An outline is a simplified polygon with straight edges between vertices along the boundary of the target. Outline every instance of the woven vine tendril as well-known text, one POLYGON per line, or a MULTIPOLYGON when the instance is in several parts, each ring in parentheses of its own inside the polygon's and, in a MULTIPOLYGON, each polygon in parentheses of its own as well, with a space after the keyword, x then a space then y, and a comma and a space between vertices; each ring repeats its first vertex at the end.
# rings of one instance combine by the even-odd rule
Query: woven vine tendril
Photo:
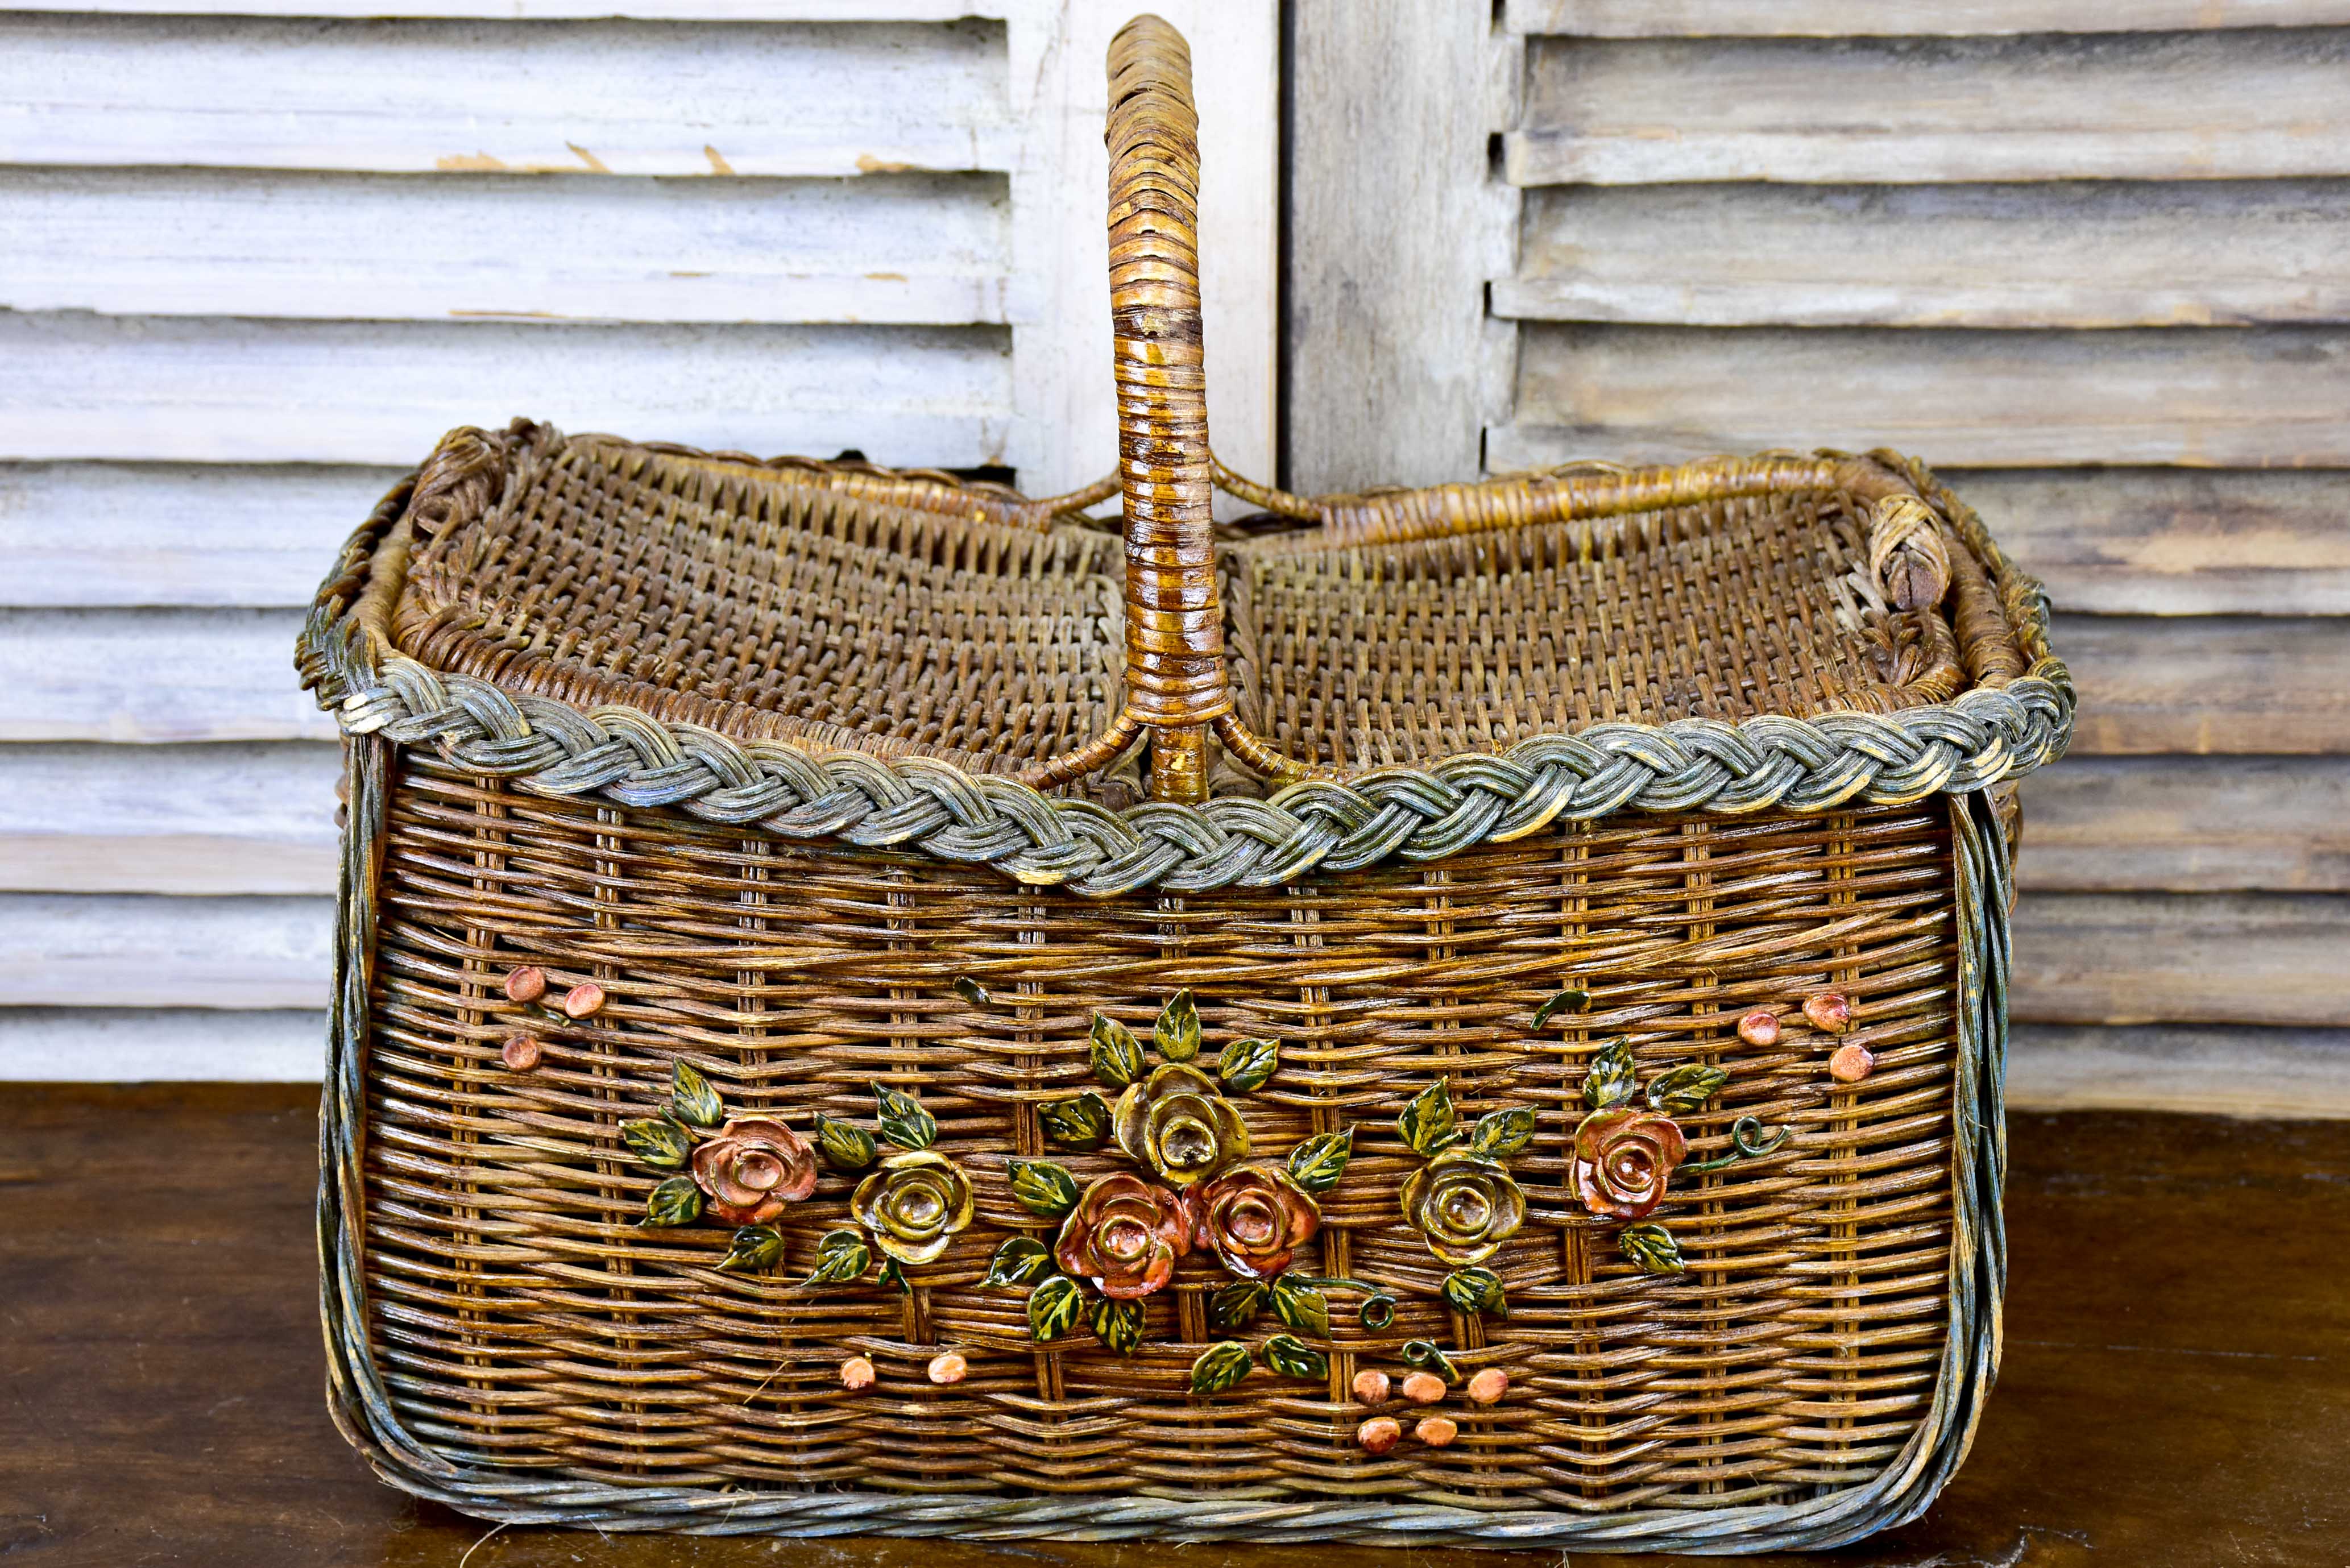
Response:
POLYGON ((304 633, 301 671, 348 732, 434 747, 454 766, 555 796, 598 795, 629 808, 675 807, 705 821, 993 867, 1022 882, 1106 898, 1148 888, 1183 892, 1281 885, 1315 872, 1346 872, 1392 859, 1420 863, 1623 810, 1734 813, 1910 804, 1935 794, 1974 792, 2019 776, 2063 754, 2074 707, 2069 677, 2053 659, 2002 687, 1971 690, 1947 704, 1878 714, 1596 725, 1571 735, 1533 737, 1499 754, 1460 754, 1423 767, 1385 767, 1343 782, 1296 783, 1264 799, 1229 797, 1192 805, 1152 802, 1118 812, 927 758, 813 752, 783 741, 741 742, 706 728, 662 722, 629 707, 577 710, 381 650, 356 626, 322 604, 304 633))

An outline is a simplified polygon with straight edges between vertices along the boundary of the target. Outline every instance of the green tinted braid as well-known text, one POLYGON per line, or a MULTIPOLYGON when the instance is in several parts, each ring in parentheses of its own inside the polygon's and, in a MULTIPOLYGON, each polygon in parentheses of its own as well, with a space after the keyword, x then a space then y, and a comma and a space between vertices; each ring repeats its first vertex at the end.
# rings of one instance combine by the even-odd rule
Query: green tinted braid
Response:
POLYGON ((433 747, 463 772, 518 781, 542 795, 600 797, 630 808, 673 806, 701 820, 763 829, 786 838, 916 851, 950 863, 987 864, 1022 882, 1103 898, 1149 888, 1173 892, 1267 887, 1394 860, 1425 862, 1627 809, 1744 815, 1767 810, 1817 812, 1980 791, 2018 777, 2060 756, 2069 740, 2074 702, 2069 676, 2053 657, 2003 687, 1971 690, 1949 703, 1887 713, 1591 726, 1574 734, 1533 737, 1499 754, 1462 753, 1425 767, 1384 767, 1342 782, 1300 782, 1263 799, 1230 796, 1194 805, 1152 802, 1120 813, 928 758, 811 752, 781 740, 749 742, 611 705, 587 712, 374 649, 355 627, 324 606, 306 628, 298 667, 348 733, 433 747))

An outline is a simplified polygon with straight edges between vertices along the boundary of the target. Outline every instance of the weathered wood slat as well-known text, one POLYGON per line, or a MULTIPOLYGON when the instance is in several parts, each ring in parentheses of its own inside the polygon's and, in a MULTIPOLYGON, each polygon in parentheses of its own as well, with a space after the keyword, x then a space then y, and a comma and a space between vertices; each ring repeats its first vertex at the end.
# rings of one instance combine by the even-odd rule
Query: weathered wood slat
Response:
POLYGON ((2272 618, 2115 618, 2058 616, 2051 640, 2074 672, 2082 697, 2073 748, 2074 755, 2176 753, 2345 753, 2350 746, 2350 619, 2272 618))
POLYGON ((2026 780, 2022 787, 2024 834, 2017 877, 2032 891, 2163 890, 2183 892, 2260 890, 2350 893, 2350 760, 2338 758, 2162 756, 2114 758, 2076 755, 2026 780))
POLYGON ((1492 309, 1504 317, 1711 326, 2116 327, 2350 320, 2350 181, 2211 182, 1935 186, 1699 185, 1546 188, 1527 193, 1517 273, 1492 280, 1492 309))
POLYGON ((304 616, 300 610, 8 611, 0 611, 0 741, 160 742, 335 739, 337 727, 296 685, 291 654, 304 616))
MULTIPOLYGON (((183 610, 18 610, 0 612, 0 740, 186 742, 328 738, 335 731, 294 685, 290 659, 300 611, 183 610)), ((2270 618, 2058 618, 2055 644, 2072 665, 2083 696, 2074 753, 2350 753, 2350 619, 2270 618)))
POLYGON ((735 22, 950 22, 966 18, 1002 18, 1015 13, 1020 0, 15 0, 10 8, 33 12, 84 12, 96 14, 244 16, 475 18, 505 21, 534 21, 622 18, 633 20, 735 22))
POLYGON ((403 472, 400 468, 310 466, 247 467, 182 464, 32 463, 0 465, 0 605, 14 607, 180 606, 276 607, 307 605, 342 540, 403 472))
POLYGON ((12 236, 0 256, 0 305, 20 310, 87 309, 109 313, 366 318, 1000 324, 1009 258, 1004 180, 987 174, 879 176, 852 182, 742 180, 632 181, 490 176, 340 175, 249 171, 0 169, 0 229, 12 236))
POLYGON ((171 1081, 314 1082, 322 1075, 328 1019, 319 1011, 203 1011, 182 1008, 148 1010, 36 1007, 0 1010, 0 1081, 68 1081, 93 1082, 171 1081))
POLYGON ((1515 423, 1488 432, 1487 465, 1497 472, 1588 457, 1666 461, 1783 446, 1898 447, 1949 467, 2041 467, 2091 463, 2255 467, 2350 466, 2350 330, 2335 327, 2257 327, 2178 331, 2040 332, 1756 328, 1740 330, 1529 323, 1523 328, 1515 423))
POLYGON ((2016 1110, 2147 1110, 2298 1119, 2350 1117, 2350 1030, 2169 1026, 2124 1028, 2023 1024, 2012 1032, 2007 1083, 2008 1104, 2016 1110))
POLYGON ((1941 471, 1951 486, 1980 512, 2004 549, 2044 582, 2056 604, 2066 609, 2104 614, 2206 615, 2216 614, 2350 615, 2350 490, 2338 473, 2314 472, 2220 472, 2172 469, 2101 469, 2079 471, 1941 471))
POLYGON ((1626 42, 1529 41, 1525 116, 1504 140, 1505 177, 1520 185, 1746 181, 1900 183, 2033 180, 2263 178, 2350 173, 2349 32, 2253 28, 2249 31, 1918 39, 1704 39, 1626 42))
POLYGON ((0 1007, 212 1008, 235 1010, 311 1009, 326 1005, 329 982, 333 900, 317 898, 180 898, 109 895, 0 894, 0 1007))
POLYGON ((0 891, 171 893, 186 895, 331 894, 336 885, 335 790, 340 754, 331 743, 151 746, 90 744, 0 745, 0 891))
POLYGON ((1490 132, 1509 119, 1518 50, 1494 36, 1475 5, 1361 5, 1356 0, 1298 0, 1293 5, 1284 146, 1290 164, 1284 360, 1288 368, 1289 483, 1304 491, 1353 490, 1373 483, 1439 483, 1475 473, 1483 425, 1507 410, 1514 329, 1489 315, 1475 283, 1481 261, 1506 270, 1515 251, 1517 193, 1488 177, 1490 132))
POLYGON ((1000 460, 1012 403, 1004 330, 988 327, 525 326, 505 323, 363 323, 0 314, 0 457, 372 463, 415 463, 452 425, 497 425, 521 412, 563 426, 759 452, 798 452, 824 457, 852 447, 884 463, 972 466, 1000 460))
POLYGON ((2350 1027, 2350 983, 2345 983, 2345 955, 2350 955, 2350 898, 2326 895, 2262 894, 2074 894, 2038 892, 2020 898, 2013 924, 2014 979, 2011 1014, 2022 1023, 2090 1024, 2172 1023, 2350 1027))
POLYGON ((728 26, 598 21, 545 23, 49 16, 0 16, 0 100, 16 106, 7 131, 8 160, 26 164, 123 166, 145 164, 364 171, 839 176, 905 169, 1008 169, 1003 27, 988 23, 887 27, 728 26))
POLYGON ((2350 24, 2350 6, 2340 0, 2113 0, 2091 5, 2073 0, 1874 0, 1860 7, 1847 0, 1507 0, 1503 21, 1512 32, 1620 38, 1721 36, 1953 36, 2038 33, 2147 32, 2350 24))

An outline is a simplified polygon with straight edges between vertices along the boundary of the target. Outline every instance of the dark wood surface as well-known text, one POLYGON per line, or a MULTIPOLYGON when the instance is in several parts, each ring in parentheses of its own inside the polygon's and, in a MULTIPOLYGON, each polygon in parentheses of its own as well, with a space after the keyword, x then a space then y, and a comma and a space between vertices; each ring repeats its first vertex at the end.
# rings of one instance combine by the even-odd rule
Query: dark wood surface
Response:
MULTIPOLYGON (((489 1527, 380 1487, 345 1448, 325 1417, 310 1221, 316 1127, 313 1093, 277 1085, 9 1086, 0 1086, 0 1552, 8 1566, 388 1564, 510 1568, 542 1565, 1077 1565, 1135 1568, 1165 1556, 1165 1547, 868 1541, 817 1542, 626 1536, 489 1527)), ((2081 1114, 2014 1117, 2009 1220, 2014 1262, 2004 1372, 1966 1469, 1923 1521, 1828 1557, 1736 1559, 1748 1563, 1830 1562, 1866 1568, 2197 1568, 2203 1564, 2350 1565, 2350 1123, 2251 1123, 2159 1116, 2081 1114)), ((1196 1548, 1180 1552, 1182 1568, 1275 1568, 1309 1562, 1388 1567, 1460 1558, 1458 1552, 1196 1548)), ((1482 1558, 1492 1564, 1558 1564, 1549 1552, 1482 1558)), ((1576 1563, 1659 1562, 1574 1554, 1576 1563)))

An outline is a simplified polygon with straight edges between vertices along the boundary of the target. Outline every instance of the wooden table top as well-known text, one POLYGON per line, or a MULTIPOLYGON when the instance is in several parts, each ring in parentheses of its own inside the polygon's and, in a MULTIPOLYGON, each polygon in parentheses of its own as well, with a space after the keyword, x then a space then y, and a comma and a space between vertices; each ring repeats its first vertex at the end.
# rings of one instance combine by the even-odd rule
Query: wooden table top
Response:
MULTIPOLYGON (((345 1447, 325 1415, 310 1210, 315 1169, 315 1092, 276 1085, 0 1085, 0 1557, 15 1566, 188 1564, 304 1568, 380 1563, 457 1568, 697 1565, 1140 1568, 1165 1547, 620 1536, 490 1527, 380 1486, 345 1447)), ((2013 1254, 2004 1369, 1968 1465, 1920 1522, 1835 1554, 1711 1560, 1774 1565, 1822 1561, 1858 1568, 2199 1568, 2204 1564, 2350 1565, 2350 1123, 2261 1124, 2147 1114, 2015 1116, 2008 1218, 2013 1254)), ((1461 1559, 1458 1551, 1209 1547, 1184 1548, 1183 1568, 1277 1568, 1319 1561, 1386 1568, 1461 1559)), ((1480 1555, 1495 1568, 1559 1564, 1548 1552, 1480 1555)), ((1576 1564, 1664 1562, 1575 1553, 1576 1564)))

